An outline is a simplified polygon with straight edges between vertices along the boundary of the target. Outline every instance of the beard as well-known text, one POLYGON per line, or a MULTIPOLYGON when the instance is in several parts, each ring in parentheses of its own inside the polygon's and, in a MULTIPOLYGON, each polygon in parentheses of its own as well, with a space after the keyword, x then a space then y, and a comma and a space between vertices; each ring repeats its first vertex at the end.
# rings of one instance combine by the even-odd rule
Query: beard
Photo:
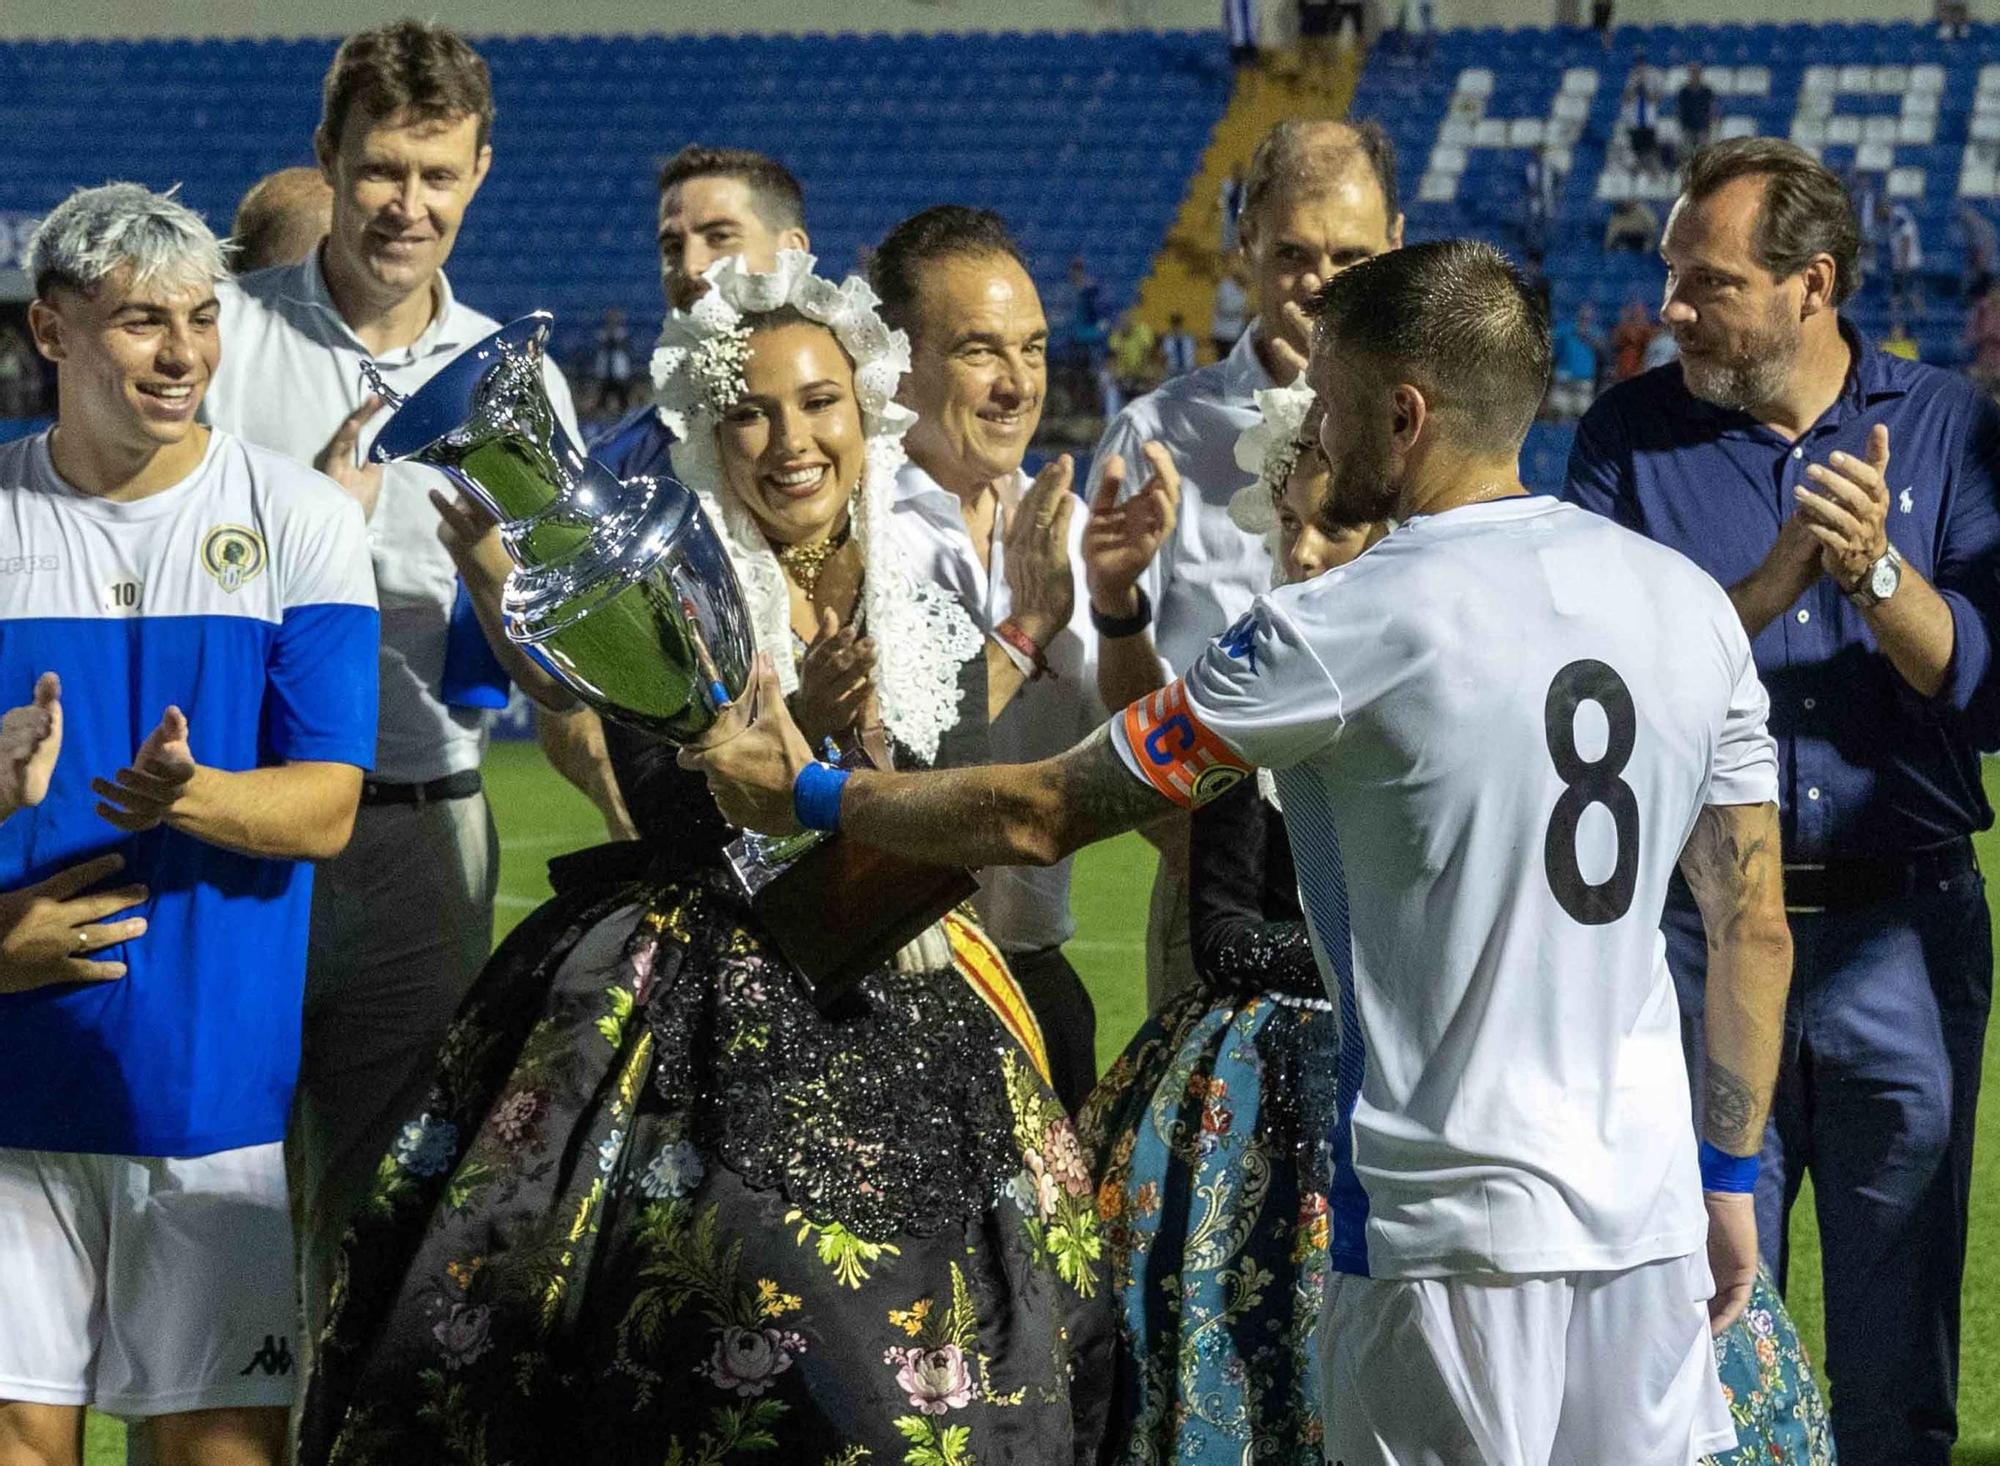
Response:
POLYGON ((1392 474, 1388 439, 1385 431, 1379 440, 1351 445, 1340 461, 1331 467, 1326 491, 1319 507, 1318 521, 1327 531, 1335 533, 1357 530, 1395 515, 1400 487, 1392 474))
POLYGON ((1689 356, 1684 346, 1681 364, 1684 382, 1693 396, 1726 409, 1750 413, 1776 400, 1787 383, 1803 337, 1800 324, 1779 300, 1761 327, 1746 334, 1726 354, 1689 356))

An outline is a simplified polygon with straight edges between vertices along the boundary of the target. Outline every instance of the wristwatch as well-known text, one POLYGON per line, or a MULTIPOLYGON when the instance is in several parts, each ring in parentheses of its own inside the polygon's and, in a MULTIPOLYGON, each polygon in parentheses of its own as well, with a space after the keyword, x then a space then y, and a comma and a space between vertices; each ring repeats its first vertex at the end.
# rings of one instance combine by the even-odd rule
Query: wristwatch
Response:
POLYGON ((1851 603, 1859 610, 1866 611, 1886 602, 1894 595, 1900 584, 1903 562, 1903 558, 1894 546, 1890 545, 1870 566, 1862 578, 1845 592, 1851 603))

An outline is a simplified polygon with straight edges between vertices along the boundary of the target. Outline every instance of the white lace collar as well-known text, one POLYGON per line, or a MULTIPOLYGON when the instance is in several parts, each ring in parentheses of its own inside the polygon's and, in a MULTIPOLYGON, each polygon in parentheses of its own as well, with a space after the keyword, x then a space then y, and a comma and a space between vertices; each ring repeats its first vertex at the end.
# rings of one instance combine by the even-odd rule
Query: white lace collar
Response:
POLYGON ((723 488, 716 432, 722 410, 740 390, 741 346, 748 338, 743 318, 789 306, 830 328, 853 362, 866 444, 861 490, 854 507, 852 531, 864 551, 861 623, 878 647, 875 680, 883 719, 892 738, 926 764, 935 760, 941 737, 958 721, 958 667, 981 652, 983 639, 967 612, 949 593, 920 575, 891 524, 891 501, 898 472, 906 461, 902 439, 917 419, 893 398, 910 361, 907 337, 883 323, 866 281, 851 276, 838 286, 813 274, 814 256, 787 249, 771 274, 751 273, 741 255, 714 263, 704 274, 710 290, 687 311, 673 310, 666 319, 652 363, 658 413, 678 439, 673 464, 680 481, 700 496, 739 574, 758 647, 772 656, 787 694, 798 687, 787 580, 748 506, 723 488))

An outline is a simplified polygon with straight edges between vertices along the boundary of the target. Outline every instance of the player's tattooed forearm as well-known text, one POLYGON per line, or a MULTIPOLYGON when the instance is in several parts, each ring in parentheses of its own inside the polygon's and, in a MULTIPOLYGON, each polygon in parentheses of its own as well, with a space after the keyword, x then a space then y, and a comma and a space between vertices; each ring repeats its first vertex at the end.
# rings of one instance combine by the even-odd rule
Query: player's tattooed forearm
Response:
POLYGON ((1778 877, 1778 852, 1767 820, 1746 821, 1735 807, 1708 806, 1701 811, 1679 864, 1704 917, 1710 949, 1734 939, 1744 918, 1757 907, 1761 883, 1778 877))
POLYGON ((1068 816, 1082 837, 1077 843, 1086 843, 1136 827, 1159 816, 1167 804, 1157 792, 1134 776, 1122 763, 1105 727, 1100 727, 1095 734, 1062 758, 1062 794, 1068 816))
POLYGON ((1737 1074, 1711 1058, 1706 1065, 1703 1101, 1703 1126, 1707 1140, 1731 1154, 1750 1154, 1757 1150, 1762 1141, 1756 1119, 1762 1114, 1763 1106, 1753 1088, 1737 1074))

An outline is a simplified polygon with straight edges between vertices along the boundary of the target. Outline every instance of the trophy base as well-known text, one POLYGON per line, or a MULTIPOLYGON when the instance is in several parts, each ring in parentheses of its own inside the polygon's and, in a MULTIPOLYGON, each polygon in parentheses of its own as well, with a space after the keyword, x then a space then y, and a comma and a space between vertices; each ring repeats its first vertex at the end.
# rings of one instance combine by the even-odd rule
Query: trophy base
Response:
POLYGON ((860 981, 978 889, 972 874, 963 868, 921 864, 836 834, 809 833, 784 839, 747 835, 729 844, 724 853, 737 884, 750 901, 768 937, 800 977, 813 1003, 826 1011, 860 981))

